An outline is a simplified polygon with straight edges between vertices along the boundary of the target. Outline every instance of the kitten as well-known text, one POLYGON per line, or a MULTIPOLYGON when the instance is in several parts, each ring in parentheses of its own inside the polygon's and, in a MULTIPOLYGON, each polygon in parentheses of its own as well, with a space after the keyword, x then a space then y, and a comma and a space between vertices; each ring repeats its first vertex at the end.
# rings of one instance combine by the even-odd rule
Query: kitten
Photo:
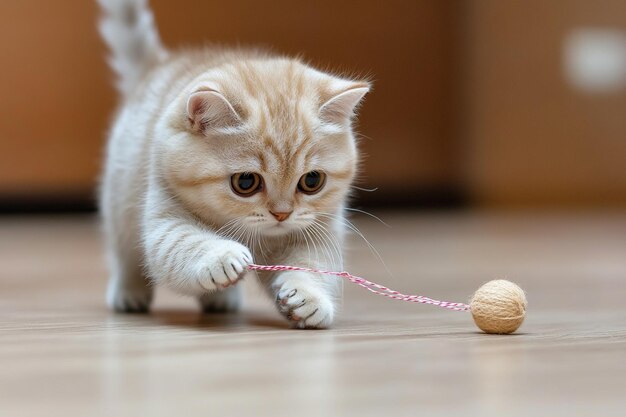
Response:
MULTIPOLYGON (((351 125, 355 109, 369 89, 368 82, 341 78, 312 69, 299 61, 258 51, 214 48, 175 52, 163 49, 146 0, 99 0, 104 13, 100 29, 112 52, 111 64, 119 77, 118 85, 123 101, 110 133, 100 199, 111 274, 106 300, 114 310, 130 312, 147 311, 152 300, 153 282, 199 298, 204 311, 231 311, 240 305, 240 285, 236 285, 247 273, 246 267, 252 262, 341 270, 344 228, 343 209, 359 158, 351 125)), ((300 272, 259 273, 259 278, 283 315, 297 328, 325 328, 333 322, 338 294, 338 278, 300 272)))

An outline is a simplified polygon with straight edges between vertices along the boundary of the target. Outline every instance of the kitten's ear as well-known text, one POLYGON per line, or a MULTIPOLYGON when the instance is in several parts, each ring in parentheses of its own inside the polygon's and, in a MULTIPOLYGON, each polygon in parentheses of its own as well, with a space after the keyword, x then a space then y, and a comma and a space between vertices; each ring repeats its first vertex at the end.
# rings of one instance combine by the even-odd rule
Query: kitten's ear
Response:
POLYGON ((349 123, 361 101, 370 88, 369 84, 365 83, 352 83, 352 85, 345 87, 332 95, 320 108, 320 117, 325 121, 335 124, 343 125, 349 123))
POLYGON ((187 102, 187 114, 193 130, 202 133, 212 130, 217 130, 236 127, 240 125, 241 121, 240 117, 227 99, 216 90, 198 90, 190 95, 187 102))

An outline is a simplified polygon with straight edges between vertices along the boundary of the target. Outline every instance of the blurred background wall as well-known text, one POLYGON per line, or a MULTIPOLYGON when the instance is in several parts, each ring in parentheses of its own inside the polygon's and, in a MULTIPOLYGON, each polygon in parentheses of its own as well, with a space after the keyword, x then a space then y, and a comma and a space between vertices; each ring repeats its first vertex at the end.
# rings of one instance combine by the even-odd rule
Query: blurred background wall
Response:
MULTIPOLYGON (((580 207, 626 206, 626 2, 621 0, 560 0, 376 1, 372 0, 295 2, 152 0, 163 41, 172 48, 209 42, 250 45, 260 44, 288 54, 301 54, 319 68, 372 76, 376 87, 361 111, 359 127, 365 159, 361 187, 379 187, 377 192, 358 195, 362 204, 419 205, 423 206, 580 207)), ((0 92, 0 210, 92 209, 106 129, 117 102, 105 61, 106 52, 96 32, 97 9, 95 1, 77 0, 25 0, 0 2, 0 92)))

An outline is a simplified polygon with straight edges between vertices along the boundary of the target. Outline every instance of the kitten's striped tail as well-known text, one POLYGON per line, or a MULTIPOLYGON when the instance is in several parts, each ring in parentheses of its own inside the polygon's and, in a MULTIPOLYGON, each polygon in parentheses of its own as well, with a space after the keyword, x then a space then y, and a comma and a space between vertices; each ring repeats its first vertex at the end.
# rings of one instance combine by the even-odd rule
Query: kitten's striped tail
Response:
POLYGON ((112 52, 109 62, 118 77, 116 85, 123 94, 127 95, 135 88, 147 71, 167 57, 167 53, 162 45, 154 21, 153 15, 146 0, 97 0, 103 9, 103 16, 100 22, 100 32, 112 52))

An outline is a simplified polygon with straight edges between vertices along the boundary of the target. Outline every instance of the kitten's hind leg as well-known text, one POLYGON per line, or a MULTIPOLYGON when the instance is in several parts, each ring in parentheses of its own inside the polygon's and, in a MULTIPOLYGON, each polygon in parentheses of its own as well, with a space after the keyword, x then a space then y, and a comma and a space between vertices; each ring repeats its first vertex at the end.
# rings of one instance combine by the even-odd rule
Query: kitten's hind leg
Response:
POLYGON ((125 251, 115 248, 110 255, 111 276, 108 283, 106 298, 108 306, 118 312, 137 313, 148 312, 153 296, 153 289, 151 284, 144 274, 140 265, 141 262, 138 248, 133 247, 125 251))
POLYGON ((223 290, 204 294, 199 297, 200 304, 204 313, 222 313, 233 312, 239 310, 242 300, 242 291, 241 284, 237 284, 223 290))

